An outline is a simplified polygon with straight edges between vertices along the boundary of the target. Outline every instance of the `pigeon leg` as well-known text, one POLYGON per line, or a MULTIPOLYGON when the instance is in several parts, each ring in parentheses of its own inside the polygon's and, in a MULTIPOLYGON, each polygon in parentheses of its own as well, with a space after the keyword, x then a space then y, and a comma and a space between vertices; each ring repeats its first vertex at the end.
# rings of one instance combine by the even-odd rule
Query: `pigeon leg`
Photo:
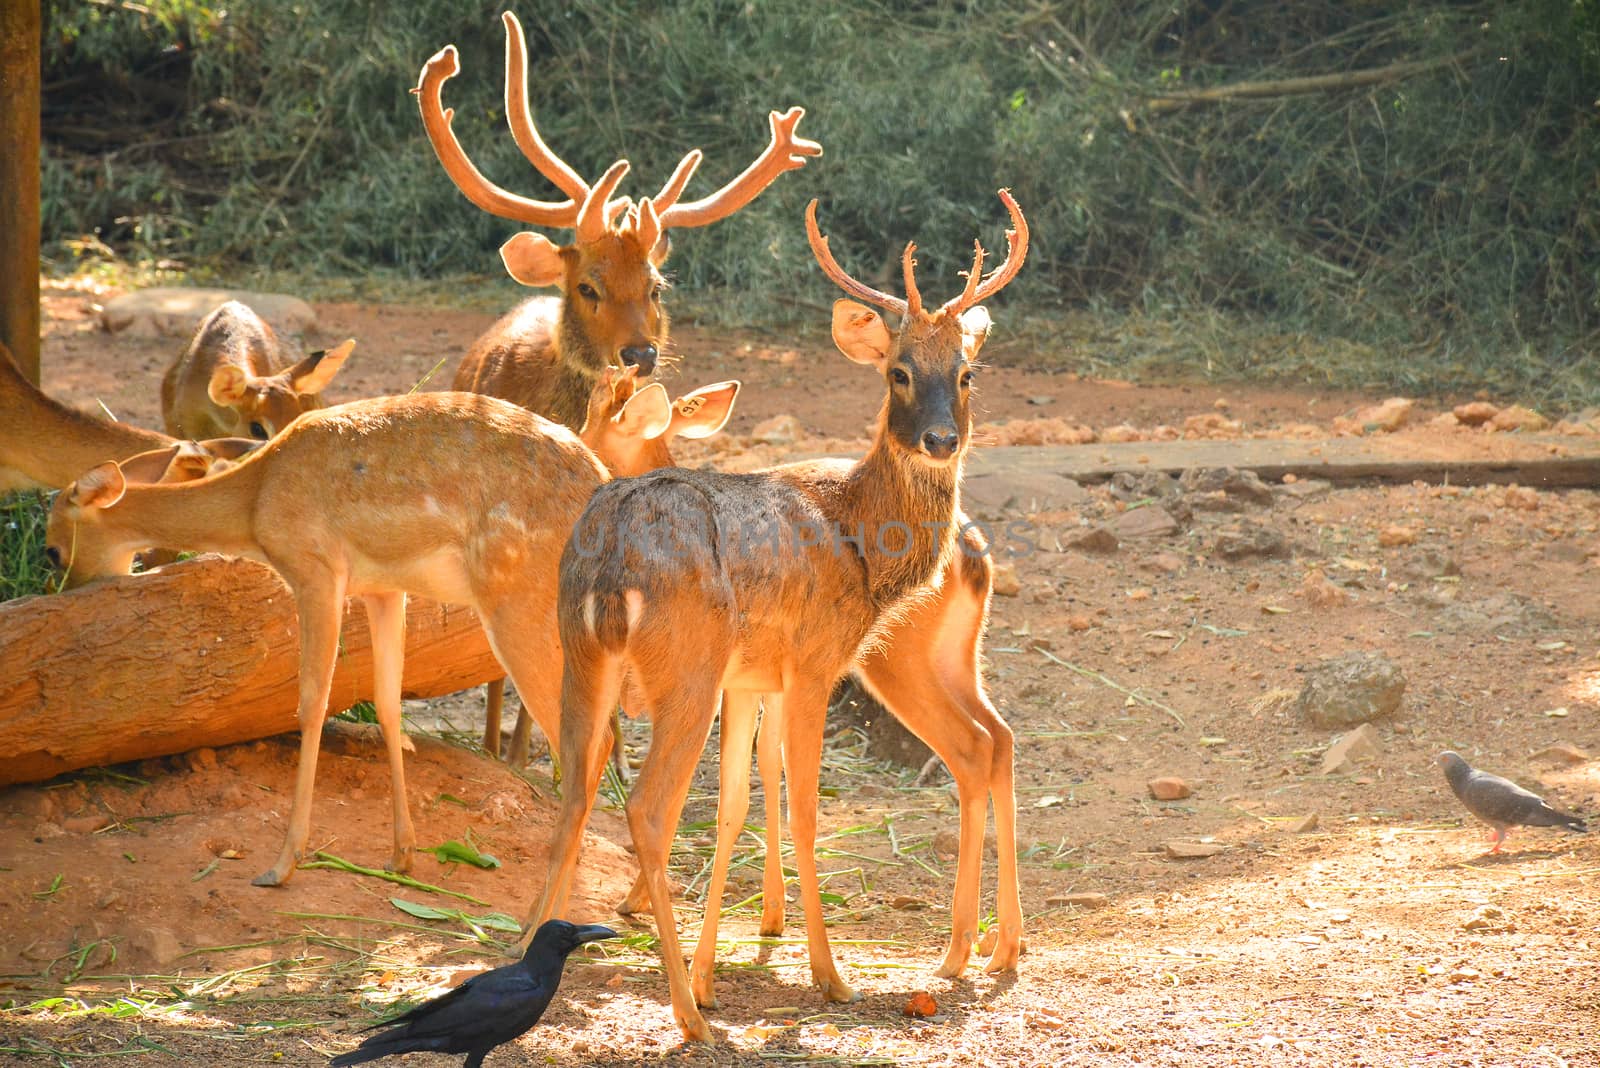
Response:
POLYGON ((1497 827, 1493 829, 1493 844, 1490 852, 1497 855, 1500 851, 1508 829, 1501 827, 1497 827))

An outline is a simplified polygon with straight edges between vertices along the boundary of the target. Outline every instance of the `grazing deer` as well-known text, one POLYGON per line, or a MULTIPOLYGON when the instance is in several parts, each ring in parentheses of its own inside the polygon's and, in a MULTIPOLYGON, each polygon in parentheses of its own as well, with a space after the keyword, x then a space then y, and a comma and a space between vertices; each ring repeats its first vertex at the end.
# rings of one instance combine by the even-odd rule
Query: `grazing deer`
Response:
POLYGON ((154 486, 133 484, 115 462, 95 467, 57 497, 47 532, 47 555, 70 589, 98 576, 128 573, 135 549, 151 541, 247 557, 272 565, 296 596, 301 639, 300 702, 301 752, 286 841, 276 862, 254 882, 268 887, 287 883, 306 846, 318 750, 346 595, 362 597, 366 605, 374 658, 374 700, 391 767, 394 815, 393 870, 408 870, 415 842, 405 798, 400 703, 406 593, 474 607, 494 649, 554 746, 561 663, 553 619, 559 549, 592 489, 610 478, 601 459, 626 471, 664 447, 663 436, 701 436, 726 420, 738 382, 705 387, 672 405, 659 383, 634 390, 633 371, 603 375, 587 444, 571 431, 502 400, 457 392, 370 399, 310 413, 242 461, 197 483, 154 486))
MULTIPOLYGON (((638 367, 620 368, 607 366, 592 392, 580 439, 591 448, 613 477, 629 477, 674 464, 667 446, 675 438, 697 439, 717 433, 730 417, 739 387, 738 381, 725 381, 702 387, 669 403, 665 389, 658 382, 641 387, 637 383, 638 367)), ((504 679, 490 683, 483 744, 492 757, 499 755, 504 679)), ((526 764, 532 724, 525 704, 514 729, 508 760, 515 766, 526 764)), ((620 741, 612 752, 621 755, 620 741)), ((613 719, 614 732, 620 730, 613 719)))
POLYGON ((529 162, 570 199, 547 203, 508 193, 485 178, 466 156, 451 127, 453 112, 442 105, 442 85, 460 70, 455 46, 446 46, 424 64, 416 91, 424 127, 447 174, 470 202, 499 217, 538 226, 574 230, 574 242, 562 247, 540 234, 521 232, 502 245, 501 256, 511 276, 531 288, 559 287, 560 297, 531 297, 500 320, 474 344, 457 371, 453 388, 505 398, 576 430, 582 425, 588 399, 602 366, 637 366, 641 376, 650 376, 667 341, 669 321, 661 300, 666 284, 660 272, 670 250, 670 229, 706 226, 739 211, 784 172, 804 167, 807 157, 821 155, 822 146, 794 134, 804 109, 770 113, 771 141, 755 162, 716 193, 690 203, 677 202, 703 157, 699 149, 687 153, 656 197, 632 206, 627 198, 610 199, 629 166, 619 159, 593 186, 550 150, 533 123, 526 92, 526 47, 520 23, 509 11, 502 16, 506 32, 505 108, 512 135, 529 162))
POLYGON ((319 394, 327 387, 355 345, 350 339, 331 351, 319 351, 280 371, 273 367, 279 348, 274 332, 251 308, 237 301, 227 301, 203 318, 188 346, 165 373, 161 388, 162 412, 167 431, 172 437, 193 439, 238 436, 265 440, 282 431, 300 413, 324 407, 319 394))
MULTIPOLYGON (((865 655, 867 677, 939 752, 950 751, 961 794, 961 847, 950 951, 941 970, 951 975, 964 965, 976 934, 976 875, 981 861, 985 798, 994 796, 1000 841, 1014 841, 1010 732, 984 700, 969 701, 977 667, 972 615, 980 628, 988 571, 966 569, 958 535, 960 474, 970 435, 969 395, 977 356, 991 325, 980 303, 1012 281, 1025 259, 1029 231, 1013 198, 1000 192, 1012 220, 1006 261, 984 278, 980 245, 963 293, 930 312, 923 306, 913 275, 913 244, 904 251, 905 300, 857 283, 837 266, 815 224, 815 200, 807 210, 808 235, 826 274, 851 295, 903 316, 893 333, 874 309, 848 299, 833 306, 833 338, 843 354, 882 373, 887 393, 871 448, 861 462, 807 461, 745 475, 671 469, 603 486, 591 500, 562 553, 558 615, 563 653, 560 748, 567 782, 546 884, 526 929, 565 911, 582 832, 598 788, 607 717, 626 671, 646 696, 654 722, 652 745, 627 804, 628 822, 660 938, 675 1019, 689 1040, 709 1040, 680 952, 665 864, 693 771, 721 697, 751 704, 754 695, 781 693, 782 756, 813 978, 829 1002, 855 998, 832 961, 824 924, 814 848, 819 771, 827 701, 832 685, 865 655), (870 654, 891 636, 902 661, 873 665, 870 654), (693 662, 685 664, 683 629, 694 627, 693 662), (965 584, 965 590, 942 592, 941 579, 965 584)), ((1000 890, 1001 928, 992 968, 1013 967, 1020 945, 1021 917, 1014 884, 1000 890)))
MULTIPOLYGON (((540 234, 519 233, 502 245, 501 256, 512 278, 532 288, 557 287, 561 295, 529 298, 500 319, 476 341, 457 369, 452 388, 504 398, 576 430, 581 429, 592 390, 603 366, 634 366, 642 377, 650 377, 668 340, 669 318, 661 297, 667 284, 660 271, 670 251, 670 228, 707 226, 742 209, 785 171, 803 168, 808 157, 822 155, 821 145, 795 135, 804 109, 770 113, 771 138, 766 149, 751 166, 716 193, 691 203, 677 203, 703 156, 697 148, 685 156, 658 195, 631 208, 627 198, 610 199, 629 167, 619 160, 592 186, 550 149, 537 130, 528 104, 526 42, 516 15, 502 14, 506 38, 504 96, 507 121, 515 142, 535 168, 570 199, 546 203, 507 192, 484 177, 466 155, 452 129, 453 110, 442 107, 443 85, 461 69, 455 46, 447 46, 425 62, 415 91, 425 130, 446 173, 470 202, 499 217, 538 226, 574 230, 574 242, 561 247, 540 234)), ((503 711, 504 679, 487 686, 486 723, 499 724, 503 711)), ((517 735, 508 758, 516 765, 526 760, 526 740, 517 735)), ((626 773, 620 743, 613 751, 620 773, 626 773)), ((486 747, 497 754, 499 738, 486 735, 486 747)))
MULTIPOLYGON (((95 465, 155 450, 174 450, 178 443, 164 434, 128 424, 95 418, 61 404, 39 390, 23 375, 4 346, 0 344, 0 493, 27 488, 60 489, 95 465)), ((214 459, 231 459, 239 454, 236 441, 205 441, 198 447, 214 459)), ((165 475, 172 457, 157 470, 154 460, 143 461, 137 469, 139 481, 156 481, 165 475)), ((190 459, 171 476, 193 477, 194 460, 190 459)))

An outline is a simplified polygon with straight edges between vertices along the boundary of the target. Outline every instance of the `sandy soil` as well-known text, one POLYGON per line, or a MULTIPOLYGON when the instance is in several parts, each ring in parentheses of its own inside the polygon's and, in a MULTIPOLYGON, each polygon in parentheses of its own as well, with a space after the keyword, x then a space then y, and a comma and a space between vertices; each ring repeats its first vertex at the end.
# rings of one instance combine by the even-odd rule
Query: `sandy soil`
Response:
MULTIPOLYGON (((1019 836, 1028 949, 1015 976, 933 977, 948 928, 955 804, 947 783, 867 759, 860 734, 842 730, 828 746, 823 813, 835 954, 864 997, 850 1006, 824 1006, 809 985, 802 944, 756 940, 761 850, 752 833, 729 890, 714 1048, 679 1049, 654 949, 637 937, 575 965, 547 1025, 491 1056, 489 1063, 682 1063, 1600 1065, 1600 841, 1551 831, 1523 830, 1495 857, 1449 793, 1432 757, 1449 747, 1580 812, 1599 813, 1600 701, 1599 499, 1594 492, 1459 487, 1281 488, 1259 500, 1190 492, 1173 531, 1094 553, 1070 547, 1073 535, 1149 504, 1150 485, 1093 488, 1025 518, 1049 536, 1013 563, 1020 588, 994 602, 986 672, 998 705, 1017 732, 1019 836), (1407 678, 1400 712, 1379 722, 1376 758, 1324 776, 1321 755, 1339 732, 1307 724, 1293 702, 1311 666, 1351 650, 1385 653, 1407 678), (1149 779, 1180 776, 1194 792, 1178 802, 1152 800, 1149 779), (937 999, 937 1015, 912 1020, 901 1010, 919 989, 937 999), (1213 856, 1173 860, 1170 842, 1218 845, 1213 856), (1104 894, 1087 906, 1061 904, 1067 893, 1104 894)), ((121 1054, 142 1062, 321 1064, 395 1000, 417 1000, 500 958, 461 922, 414 920, 389 899, 520 917, 537 892, 554 804, 544 761, 522 779, 465 747, 419 737, 409 797, 425 845, 471 835, 504 866, 488 872, 418 858, 417 878, 478 898, 480 905, 328 869, 303 871, 283 890, 250 887, 280 841, 295 752, 284 738, 153 761, 0 793, 0 1063, 55 1064, 121 1054)), ((875 386, 828 348, 825 333, 715 337, 688 324, 677 331, 684 386, 735 376, 747 384, 729 434, 689 459, 739 466, 858 442, 877 402, 875 386), (752 428, 777 414, 793 414, 809 436, 786 448, 754 442, 752 428)), ((1199 417, 1237 420, 1233 433, 1304 434, 1379 398, 1199 385, 1130 386, 1027 371, 1028 353, 998 347, 980 385, 989 440, 1016 440, 1021 420, 1151 429, 1199 417)), ((157 378, 179 346, 96 333, 85 293, 55 291, 47 301, 46 388, 155 426, 157 378)), ((442 357, 453 360, 492 316, 412 307, 320 306, 326 336, 361 339, 334 398, 407 388, 442 357)), ((373 728, 335 724, 320 769, 312 838, 330 853, 375 868, 388 857, 389 792, 373 728)), ((634 872, 621 819, 599 811, 586 849, 580 918, 605 920, 634 872)), ((686 943, 698 929, 716 770, 705 763, 675 855, 686 943)), ((473 734, 476 694, 413 708, 416 721, 473 734)), ((632 724, 629 745, 642 753, 649 726, 632 724)), ((1425 403, 1414 421, 1469 397, 1425 403)))

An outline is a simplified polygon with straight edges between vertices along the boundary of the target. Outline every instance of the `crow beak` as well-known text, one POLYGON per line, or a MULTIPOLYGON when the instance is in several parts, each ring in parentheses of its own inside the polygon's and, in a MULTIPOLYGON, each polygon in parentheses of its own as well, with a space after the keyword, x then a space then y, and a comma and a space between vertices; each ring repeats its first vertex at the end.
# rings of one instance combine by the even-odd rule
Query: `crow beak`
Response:
POLYGON ((601 925, 585 925, 575 928, 574 937, 577 943, 581 944, 598 940, 618 937, 617 933, 611 928, 601 925))

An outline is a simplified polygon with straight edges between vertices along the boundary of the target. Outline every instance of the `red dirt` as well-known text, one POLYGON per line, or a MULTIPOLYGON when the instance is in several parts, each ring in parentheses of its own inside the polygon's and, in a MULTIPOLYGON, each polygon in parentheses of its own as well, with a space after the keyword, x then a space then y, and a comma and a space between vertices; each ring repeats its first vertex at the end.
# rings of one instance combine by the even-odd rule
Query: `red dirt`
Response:
MULTIPOLYGON (((1046 549, 1015 560, 1019 595, 996 598, 988 641, 990 689, 1017 734, 1019 830, 1028 948, 1017 975, 936 980, 954 868, 941 850, 956 822, 949 786, 914 787, 911 773, 866 761, 854 731, 829 745, 822 812, 834 892, 830 929, 843 972, 865 995, 851 1006, 824 1006, 809 985, 802 945, 728 945, 712 1025, 722 1044, 675 1054, 686 1063, 1119 1064, 1599 1064, 1600 842, 1550 831, 1521 830, 1492 858, 1431 760, 1449 747, 1580 812, 1600 813, 1600 763, 1537 755, 1556 744, 1600 753, 1599 500, 1594 492, 1411 486, 1342 489, 1248 505, 1192 496, 1193 515, 1171 536, 1126 540, 1108 555, 1046 549), (1379 757, 1346 772, 1320 774, 1321 752, 1337 733, 1305 724, 1292 704, 1307 665, 1354 649, 1385 652, 1408 678, 1400 713, 1378 723, 1379 757), (1269 528, 1287 539, 1287 556, 1228 559, 1218 541, 1233 529, 1269 528), (1173 839, 1222 845, 1211 858, 1168 860, 1161 846, 1173 839), (1185 778, 1193 796, 1157 803, 1145 786, 1159 775, 1185 778), (1068 891, 1106 894, 1103 909, 1050 904, 1068 891), (928 1019, 902 1013, 917 990, 937 1002, 928 1019)), ((119 1052, 162 1061, 151 1042, 184 1058, 319 1066, 392 998, 423 996, 461 969, 502 960, 469 940, 372 923, 285 915, 294 911, 412 923, 388 897, 521 917, 542 878, 551 796, 471 751, 422 738, 408 764, 411 804, 425 845, 472 833, 502 870, 451 870, 420 856, 415 875, 486 900, 487 909, 330 870, 304 870, 282 891, 250 887, 281 838, 294 749, 283 739, 118 769, 149 784, 90 774, 4 791, 0 824, 0 988, 16 1007, 0 1014, 0 1060, 48 1045, 66 1059, 119 1052), (150 1002, 142 1010, 80 1016, 36 1000, 62 991, 93 1005, 134 993, 150 1002)), ((731 376, 747 383, 730 434, 698 456, 744 467, 782 452, 746 437, 758 421, 788 412, 812 435, 793 451, 816 451, 860 437, 877 401, 870 381, 831 352, 822 329, 780 344, 767 334, 731 341, 686 326, 677 332, 684 387, 731 376)), ((999 350, 979 386, 989 421, 1053 417, 1101 430, 1124 421, 1144 429, 1221 411, 1250 430, 1330 422, 1377 398, 1210 386, 1125 386, 1020 370, 1025 354, 999 350)), ((612 946, 608 963, 575 966, 548 1025, 491 1056, 490 1063, 653 1063, 678 1044, 653 951, 612 946)), ((46 388, 79 404, 101 396, 119 415, 155 426, 158 374, 181 345, 96 334, 79 295, 61 290, 47 299, 46 388)), ((325 337, 360 339, 332 399, 407 388, 443 356, 440 382, 489 315, 415 308, 321 305, 325 337)), ((388 786, 371 728, 337 727, 323 749, 312 838, 354 863, 377 867, 388 857, 388 786)), ((585 853, 583 919, 605 919, 633 874, 621 820, 600 811, 585 853)), ((685 941, 697 932, 716 768, 705 763, 676 855, 685 941)), ((1060 539, 1128 508, 1103 486, 1029 522, 1060 539)), ((469 693, 419 709, 473 733, 478 697, 469 693)), ((729 904, 759 891, 760 853, 753 840, 729 890, 729 904)), ((724 917, 724 938, 754 939, 757 911, 745 906, 724 917)), ((647 725, 629 727, 641 752, 647 725)))

